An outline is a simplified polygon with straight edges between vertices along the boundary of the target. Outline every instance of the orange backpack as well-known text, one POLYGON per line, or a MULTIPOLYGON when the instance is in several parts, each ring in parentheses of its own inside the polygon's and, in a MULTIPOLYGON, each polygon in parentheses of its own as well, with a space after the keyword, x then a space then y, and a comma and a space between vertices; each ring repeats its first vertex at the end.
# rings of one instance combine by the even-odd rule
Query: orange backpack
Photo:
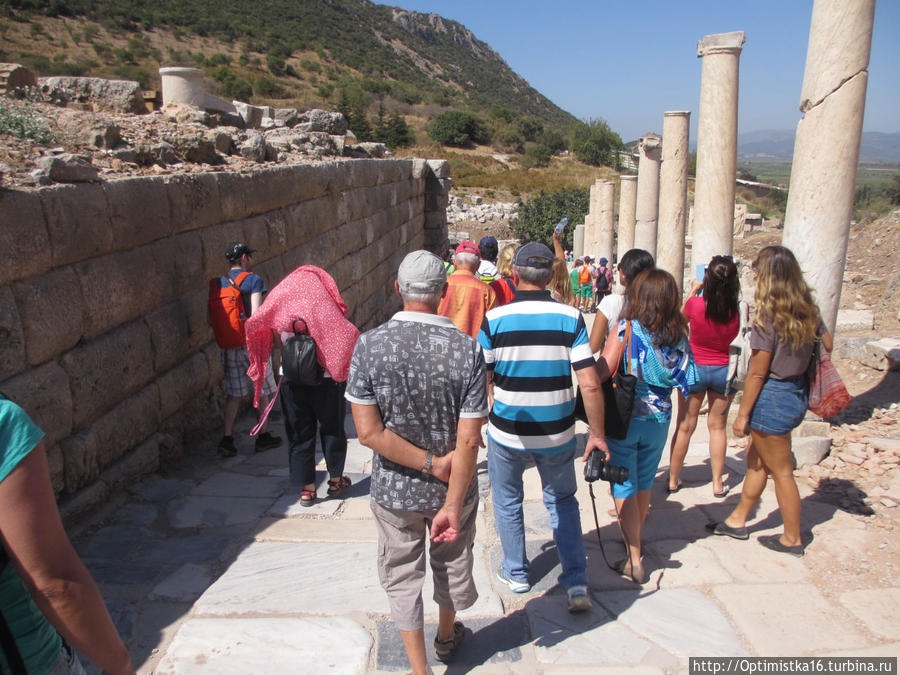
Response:
POLYGON ((579 273, 579 281, 582 285, 590 283, 591 279, 590 270, 588 266, 584 265, 581 269, 579 273))
POLYGON ((233 280, 226 273, 225 278, 229 283, 222 288, 219 277, 210 280, 208 304, 208 310, 209 322, 213 330, 218 346, 224 349, 230 349, 245 346, 244 324, 246 317, 243 300, 239 287, 251 272, 242 272, 233 280))

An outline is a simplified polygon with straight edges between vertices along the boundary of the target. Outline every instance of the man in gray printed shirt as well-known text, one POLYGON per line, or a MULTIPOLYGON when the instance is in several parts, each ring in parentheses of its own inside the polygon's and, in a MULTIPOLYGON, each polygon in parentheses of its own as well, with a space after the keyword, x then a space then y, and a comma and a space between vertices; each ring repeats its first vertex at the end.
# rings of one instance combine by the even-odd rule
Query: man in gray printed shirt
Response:
POLYGON ((474 474, 483 418, 487 415, 486 368, 480 345, 436 312, 447 285, 443 261, 427 251, 414 251, 402 260, 395 285, 405 308, 381 326, 361 335, 354 350, 345 397, 351 404, 360 443, 375 450, 371 480, 371 505, 379 535, 379 577, 388 597, 394 622, 401 634, 414 674, 428 673, 425 652, 422 589, 425 571, 425 541, 431 535, 430 553, 440 620, 434 648, 439 659, 448 661, 464 635, 463 625, 454 619, 457 611, 470 607, 477 598, 472 572, 478 494, 474 474))

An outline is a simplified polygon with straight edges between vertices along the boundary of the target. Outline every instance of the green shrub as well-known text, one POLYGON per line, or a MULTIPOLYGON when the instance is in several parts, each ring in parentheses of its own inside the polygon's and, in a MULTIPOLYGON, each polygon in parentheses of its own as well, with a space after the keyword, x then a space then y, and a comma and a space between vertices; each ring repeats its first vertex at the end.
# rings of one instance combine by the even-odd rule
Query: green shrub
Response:
POLYGON ((42 118, 32 109, 25 105, 0 100, 0 135, 13 137, 25 140, 31 140, 39 144, 52 144, 56 142, 56 136, 50 129, 46 121, 42 118))
POLYGON ((570 146, 579 160, 593 166, 612 166, 616 163, 618 150, 624 147, 619 135, 612 131, 607 122, 601 119, 593 119, 575 125, 572 132, 572 138, 570 146))
POLYGON ((521 164, 524 168, 543 167, 549 165, 552 154, 549 148, 539 143, 529 146, 526 150, 521 160, 521 164))
POLYGON ((215 53, 207 59, 207 64, 210 66, 225 66, 230 64, 231 58, 227 54, 219 53, 215 53))
MULTIPOLYGON (((589 188, 573 187, 560 189, 550 193, 542 191, 526 202, 519 205, 518 216, 513 225, 515 236, 520 239, 538 241, 544 243, 552 248, 552 229, 564 216, 568 217, 570 223, 582 222, 589 209, 589 188)), ((572 249, 573 245, 573 227, 565 230, 561 238, 564 248, 572 249)))
POLYGON ((222 90, 222 94, 226 97, 248 103, 253 95, 253 88, 249 82, 240 78, 234 77, 223 83, 222 90))
POLYGON ((454 110, 450 110, 439 115, 429 125, 429 136, 434 140, 445 145, 463 147, 473 143, 486 143, 490 141, 486 126, 481 119, 467 112, 454 110))
POLYGON ((282 86, 272 78, 267 76, 261 76, 256 79, 255 93, 260 96, 275 98, 283 97, 285 92, 282 86))

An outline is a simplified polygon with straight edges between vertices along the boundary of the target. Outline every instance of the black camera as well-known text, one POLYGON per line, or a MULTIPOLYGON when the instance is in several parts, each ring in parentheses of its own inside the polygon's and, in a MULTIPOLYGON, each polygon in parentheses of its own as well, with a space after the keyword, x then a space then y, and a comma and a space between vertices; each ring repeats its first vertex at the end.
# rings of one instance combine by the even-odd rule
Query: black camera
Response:
POLYGON ((628 468, 607 463, 603 458, 603 454, 599 451, 594 451, 589 456, 584 468, 584 477, 587 482, 594 482, 598 480, 602 480, 607 482, 621 484, 628 480, 628 468))

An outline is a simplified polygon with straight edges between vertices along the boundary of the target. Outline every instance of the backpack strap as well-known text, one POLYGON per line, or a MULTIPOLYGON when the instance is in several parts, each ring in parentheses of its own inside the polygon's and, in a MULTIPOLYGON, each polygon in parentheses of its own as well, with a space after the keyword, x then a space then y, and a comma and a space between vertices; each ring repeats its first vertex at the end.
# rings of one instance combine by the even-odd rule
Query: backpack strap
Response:
MULTIPOLYGON (((0 645, 13 675, 29 675, 17 646, 15 639, 3 614, 2 609, 0 609, 0 645)), ((0 544, 0 574, 4 571, 8 563, 8 556, 5 549, 0 544)))
POLYGON ((505 281, 509 288, 512 293, 515 294, 517 290, 511 279, 507 277, 502 277, 504 281, 505 281))
POLYGON ((225 277, 227 281, 231 286, 240 291, 240 287, 244 280, 252 273, 243 271, 233 279, 231 278, 230 274, 226 274, 225 277))

